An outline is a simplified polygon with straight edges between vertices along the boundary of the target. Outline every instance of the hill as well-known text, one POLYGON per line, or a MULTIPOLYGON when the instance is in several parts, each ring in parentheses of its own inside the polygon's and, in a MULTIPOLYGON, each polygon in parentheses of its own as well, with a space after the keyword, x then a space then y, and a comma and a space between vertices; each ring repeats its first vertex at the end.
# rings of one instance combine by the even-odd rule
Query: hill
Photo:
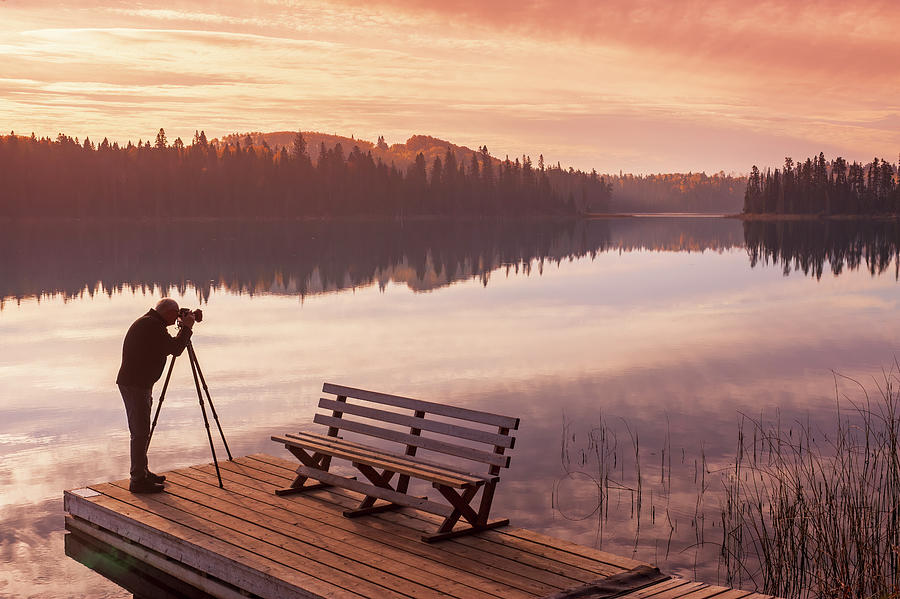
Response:
MULTIPOLYGON (((374 159, 379 159, 387 165, 394 164, 399 170, 404 171, 415 162, 417 153, 423 153, 427 165, 432 165, 436 157, 443 160, 448 150, 452 152, 458 164, 470 164, 472 156, 480 151, 454 144, 448 141, 425 135, 413 135, 404 143, 388 145, 381 139, 376 143, 356 138, 311 131, 302 131, 303 136, 307 144, 310 159, 317 164, 323 145, 326 152, 340 143, 345 156, 356 146, 364 153, 371 152, 374 159)), ((212 145, 240 143, 245 146, 248 135, 254 146, 266 145, 277 153, 283 148, 290 150, 297 131, 280 131, 271 133, 254 132, 228 135, 211 141, 212 145)), ((493 163, 499 164, 500 160, 492 156, 493 163)))

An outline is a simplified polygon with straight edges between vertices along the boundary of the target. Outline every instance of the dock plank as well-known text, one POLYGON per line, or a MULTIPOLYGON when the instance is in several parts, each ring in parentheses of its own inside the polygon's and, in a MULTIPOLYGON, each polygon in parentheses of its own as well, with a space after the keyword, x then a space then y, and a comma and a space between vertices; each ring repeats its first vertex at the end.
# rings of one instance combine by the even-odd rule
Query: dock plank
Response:
MULTIPOLYGON (((127 481, 102 482, 64 495, 67 529, 159 567, 158 573, 207 590, 214 596, 232 599, 250 594, 262 597, 429 599, 534 599, 569 590, 646 564, 528 530, 509 526, 432 544, 421 543, 421 534, 433 529, 439 517, 406 507, 349 520, 341 512, 360 503, 361 494, 342 488, 323 488, 283 497, 273 494, 295 478, 296 463, 274 456, 254 454, 218 463, 225 488, 219 488, 214 464, 202 464, 167 472, 166 493, 139 496, 128 491, 127 481)), ((620 599, 776 599, 767 595, 676 578, 624 594, 620 599)))
POLYGON ((529 541, 533 543, 554 549, 561 553, 561 559, 573 559, 572 557, 591 560, 612 566, 621 571, 630 570, 647 563, 596 549, 553 537, 531 530, 512 527, 495 531, 499 533, 529 541))
POLYGON ((327 568, 330 578, 341 582, 340 586, 370 597, 390 597, 397 599, 404 597, 440 597, 439 593, 427 587, 416 584, 340 554, 330 552, 234 516, 226 512, 205 506, 169 493, 152 494, 137 498, 127 490, 127 481, 90 487, 121 501, 138 505, 157 514, 176 521, 187 520, 215 533, 220 538, 258 554, 313 576, 319 575, 327 568))
POLYGON ((771 596, 758 595, 751 591, 747 591, 738 589, 732 589, 724 588, 724 591, 719 594, 715 595, 715 599, 772 599, 771 596))
POLYGON ((287 525, 304 526, 311 522, 327 527, 322 533, 331 539, 353 545, 367 551, 380 553, 386 558, 462 585, 459 590, 472 597, 531 597, 535 594, 509 589, 507 585, 497 583, 488 577, 492 571, 485 568, 476 568, 474 573, 461 569, 469 563, 444 559, 445 553, 437 551, 424 551, 421 541, 404 542, 395 536, 361 524, 359 519, 349 519, 287 499, 278 497, 275 501, 271 501, 271 494, 241 485, 239 476, 228 476, 228 492, 218 488, 215 476, 192 469, 185 469, 169 473, 169 481, 241 505, 252 506, 265 521, 274 520, 287 525))
MULTIPOLYGON (((445 564, 450 567, 449 574, 459 573, 460 579, 473 574, 488 592, 492 586, 512 597, 525 596, 531 597, 549 594, 558 588, 486 566, 480 561, 458 556, 445 550, 441 544, 424 545, 417 535, 398 535, 394 529, 375 518, 353 519, 344 518, 339 511, 329 512, 318 505, 328 503, 314 500, 308 493, 306 497, 307 501, 302 501, 295 497, 278 497, 273 494, 276 485, 262 485, 257 480, 224 468, 221 475, 241 494, 261 500, 267 500, 283 509, 301 517, 324 518, 352 533, 406 551, 420 561, 422 556, 427 557, 426 564, 436 563, 441 571, 448 572, 439 566, 445 564)), ((217 486, 213 468, 196 467, 189 469, 187 476, 195 477, 217 486)))
MULTIPOLYGON (((168 478, 167 495, 184 498, 249 522, 256 522, 261 527, 284 535, 309 545, 378 569, 386 573, 398 569, 398 563, 404 566, 402 576, 407 580, 453 597, 471 597, 475 599, 489 599, 498 597, 474 587, 460 584, 447 575, 449 568, 439 575, 418 567, 422 560, 413 560, 409 554, 375 543, 321 521, 302 518, 291 523, 265 503, 247 498, 240 503, 235 503, 231 494, 220 489, 196 489, 201 483, 173 472, 168 478)), ((354 575, 363 575, 359 571, 354 575)))
MULTIPOLYGON (((560 589, 566 588, 595 579, 609 573, 598 571, 587 571, 574 568, 563 562, 543 559, 530 553, 511 551, 501 544, 486 541, 478 535, 449 540, 439 544, 442 548, 472 559, 477 559, 493 567, 513 572, 521 576, 548 583, 560 589)), ((398 510, 375 515, 371 517, 407 528, 409 532, 399 532, 411 538, 419 538, 423 532, 427 532, 433 528, 434 524, 424 513, 398 510)), ((359 500, 343 494, 333 495, 343 508, 354 507, 359 500)), ((262 464, 263 472, 268 473, 273 484, 278 484, 279 480, 271 469, 262 464)), ((239 465, 247 466, 246 462, 238 460, 239 465)))
POLYGON ((338 598, 351 596, 362 597, 349 590, 304 574, 278 563, 232 545, 212 536, 102 495, 86 499, 67 492, 64 496, 65 510, 71 515, 95 524, 114 533, 225 581, 263 597, 338 598))
POLYGON ((621 599, 647 599, 668 591, 689 585, 690 581, 677 577, 632 592, 622 596, 621 599))
MULTIPOLYGON (((468 547, 449 540, 435 545, 444 551, 452 553, 462 558, 476 561, 500 571, 504 571, 516 576, 527 579, 540 586, 542 594, 548 594, 569 587, 576 583, 575 579, 564 577, 545 570, 489 553, 480 549, 468 547)), ((421 513, 405 514, 402 510, 373 515, 365 519, 373 526, 380 522, 390 531, 411 541, 420 541, 422 532, 428 530, 433 523, 416 517, 421 513)), ((277 476, 263 472, 254 472, 239 462, 236 464, 220 464, 221 469, 232 469, 256 478, 262 482, 268 482, 272 491, 282 485, 283 481, 277 476)), ((323 501, 322 496, 333 497, 343 501, 337 505, 341 511, 358 503, 358 499, 345 495, 343 490, 338 494, 327 489, 315 492, 318 500, 323 501)))
MULTIPOLYGON (((608 575, 632 569, 647 563, 605 552, 541 534, 534 531, 512 527, 504 527, 479 536, 479 538, 497 542, 504 542, 504 538, 515 538, 530 542, 554 552, 558 560, 570 563, 586 570, 608 575), (585 558, 600 564, 599 569, 584 562, 585 558)), ((252 454, 244 458, 237 459, 240 464, 250 467, 257 467, 272 475, 293 479, 294 464, 287 460, 263 454, 252 454), (258 466, 252 465, 251 460, 259 462, 258 466)), ((430 526, 436 521, 421 514, 422 518, 430 526)), ((515 545, 519 549, 523 546, 515 545)))
POLYGON ((660 593, 649 595, 649 599, 681 599, 687 597, 694 599, 699 595, 708 596, 709 585, 698 582, 689 582, 686 584, 660 593))

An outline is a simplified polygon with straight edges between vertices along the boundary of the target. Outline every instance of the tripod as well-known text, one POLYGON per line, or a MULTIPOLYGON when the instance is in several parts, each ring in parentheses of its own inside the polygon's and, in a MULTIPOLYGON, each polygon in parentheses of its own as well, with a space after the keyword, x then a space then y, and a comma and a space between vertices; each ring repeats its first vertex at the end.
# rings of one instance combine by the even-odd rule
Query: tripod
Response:
MULTIPOLYGON (((201 384, 219 432, 230 462, 234 461, 226 440, 214 406, 204 377, 199 365, 192 343, 188 341, 186 346, 195 386, 206 430, 220 488, 224 488, 211 433, 210 426, 205 407, 203 393, 201 393, 201 384)), ((151 429, 147 444, 148 448, 154 431, 170 380, 176 358, 174 354, 171 359, 166 377, 159 399, 156 411, 152 422, 151 429)))

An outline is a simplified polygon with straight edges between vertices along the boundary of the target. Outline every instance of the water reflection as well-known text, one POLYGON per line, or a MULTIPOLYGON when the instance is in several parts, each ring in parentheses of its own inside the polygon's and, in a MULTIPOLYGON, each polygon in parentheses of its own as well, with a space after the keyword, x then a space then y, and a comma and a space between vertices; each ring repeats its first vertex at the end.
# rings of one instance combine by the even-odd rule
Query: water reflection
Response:
POLYGON ((396 223, 390 222, 305 222, 43 223, 31 222, 0 225, 0 308, 9 300, 58 294, 67 297, 126 289, 186 289, 189 284, 207 299, 212 289, 251 294, 268 293, 308 295, 400 282, 415 291, 430 291, 473 277, 486 286, 493 271, 529 273, 534 269, 603 253, 641 250, 686 252, 723 251, 746 246, 751 266, 776 265, 786 273, 797 270, 819 279, 827 269, 836 275, 863 267, 874 275, 893 268, 895 279, 899 273, 900 223, 893 221, 849 221, 741 222, 731 219, 675 217, 578 221, 468 221, 396 223))
POLYGON ((863 220, 859 221, 788 221, 770 222, 750 221, 744 222, 744 237, 751 263, 754 268, 760 263, 781 266, 785 275, 793 271, 800 271, 819 280, 827 267, 836 276, 841 274, 845 269, 856 270, 863 267, 873 275, 880 274, 893 268, 894 279, 900 279, 900 221, 894 220, 876 221, 863 220))
MULTIPOLYGON (((822 235, 810 232, 805 251, 768 222, 747 251, 744 226, 735 220, 625 219, 621 220, 500 225, 480 222, 406 225, 295 223, 140 225, 112 230, 96 225, 58 227, 34 224, 0 232, 0 245, 8 258, 0 262, 0 294, 8 298, 0 322, 0 595, 125 596, 124 592, 63 555, 61 489, 126 477, 128 437, 121 400, 113 383, 125 329, 167 289, 188 307, 201 295, 209 306, 194 340, 233 454, 280 451, 268 438, 289 424, 308 427, 324 380, 522 417, 511 467, 494 502, 496 513, 510 516, 515 524, 657 563, 667 571, 716 581, 715 528, 708 517, 703 525, 704 551, 697 551, 696 493, 703 471, 726 467, 735 446, 738 414, 781 411, 785 420, 826 413, 835 398, 831 369, 867 381, 900 350, 896 274, 890 268, 871 271, 869 258, 898 242, 888 224, 875 227, 878 245, 843 231, 844 223, 831 223, 827 250, 815 245, 822 235), (561 439, 570 439, 568 469, 598 477, 599 465, 590 458, 590 434, 604 425, 612 428, 627 473, 633 433, 639 441, 645 479, 660 481, 662 465, 673 462, 662 493, 644 496, 640 535, 636 537, 630 494, 616 493, 609 521, 566 519, 591 510, 590 481, 578 473, 561 484, 564 504, 553 505, 553 489, 564 475, 561 439), (788 246, 791 259, 808 251, 845 264, 840 277, 782 277, 782 268, 749 267, 748 251, 781 259, 788 246)), ((151 453, 151 465, 160 471, 209 461, 209 451, 187 363, 178 363, 151 453)), ((708 493, 703 514, 716 514, 716 502, 708 493)))
POLYGON ((324 223, 320 222, 239 222, 62 224, 22 223, 0 227, 0 300, 59 294, 68 297, 127 288, 173 288, 183 292, 187 285, 195 286, 205 299, 213 288, 238 293, 282 293, 302 296, 400 281, 416 292, 434 290, 462 280, 476 278, 486 285, 492 272, 500 268, 524 272, 602 252, 643 249, 673 251, 725 250, 741 244, 740 224, 734 221, 706 219, 620 219, 612 221, 466 221, 397 223, 389 222, 324 223))
MULTIPOLYGON (((133 594, 133 599, 212 599, 213 596, 191 586, 117 549, 90 536, 73 531, 65 536, 64 543, 65 555, 104 577, 119 587, 133 594)), ((92 597, 100 596, 91 592, 92 597)))

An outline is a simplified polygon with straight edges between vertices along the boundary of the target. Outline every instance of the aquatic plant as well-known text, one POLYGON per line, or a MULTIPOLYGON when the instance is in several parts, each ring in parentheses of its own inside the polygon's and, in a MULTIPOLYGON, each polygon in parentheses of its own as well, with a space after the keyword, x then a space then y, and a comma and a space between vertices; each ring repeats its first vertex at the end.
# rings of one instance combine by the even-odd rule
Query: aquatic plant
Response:
POLYGON ((812 428, 808 420, 784 427, 778 418, 773 424, 745 416, 738 433, 738 443, 732 471, 726 476, 722 516, 723 529, 722 556, 729 583, 745 587, 751 581, 765 592, 785 597, 891 598, 900 595, 900 385, 900 367, 895 358, 894 367, 874 383, 878 393, 873 398, 862 383, 835 374, 836 399, 833 429, 812 428), (856 384, 860 398, 854 399, 837 391, 840 378, 856 384))

